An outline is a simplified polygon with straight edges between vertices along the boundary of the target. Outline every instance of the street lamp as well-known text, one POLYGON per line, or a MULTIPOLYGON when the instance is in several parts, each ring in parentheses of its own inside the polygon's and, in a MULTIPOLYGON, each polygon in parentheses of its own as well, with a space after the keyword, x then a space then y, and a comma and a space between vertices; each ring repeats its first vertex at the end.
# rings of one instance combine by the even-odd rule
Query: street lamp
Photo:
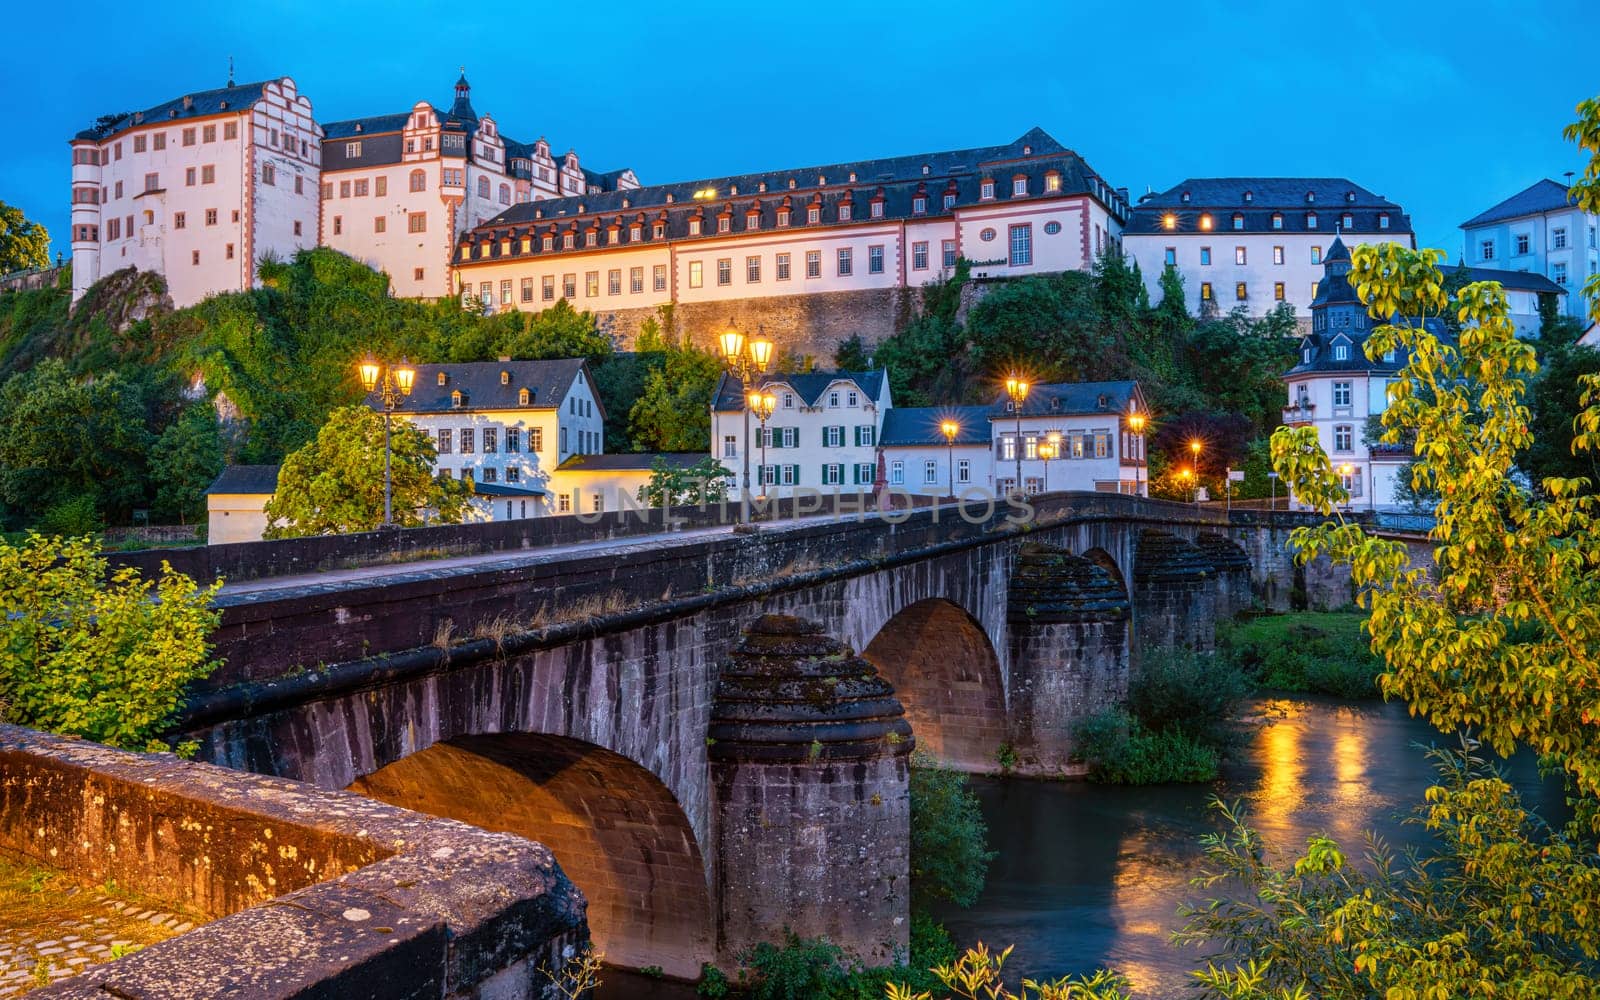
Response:
POLYGON ((947 461, 949 481, 950 497, 955 498, 954 484, 953 444, 960 430, 960 425, 952 420, 946 420, 941 423, 941 430, 946 439, 947 445, 947 461))
POLYGON ((1145 442, 1144 435, 1148 417, 1137 409, 1137 403, 1131 403, 1128 418, 1128 425, 1139 438, 1139 453, 1135 467, 1136 477, 1136 493, 1141 496, 1145 495, 1145 491, 1140 485, 1140 470, 1145 464, 1145 442))
POLYGON ((1202 449, 1202 445, 1199 439, 1195 438, 1190 440, 1189 447, 1193 460, 1193 471, 1195 486, 1194 497, 1194 501, 1198 507, 1198 493, 1199 463, 1200 456, 1202 449))
POLYGON ((730 320, 728 327, 718 338, 726 370, 739 380, 744 421, 742 456, 743 468, 743 492, 741 498, 741 522, 749 523, 750 472, 749 467, 749 425, 750 407, 744 398, 751 377, 764 374, 771 359, 773 343, 760 334, 747 342, 745 335, 736 329, 730 320))
POLYGON ((1060 445, 1061 435, 1057 432, 1049 432, 1046 441, 1040 444, 1038 450, 1040 456, 1044 462, 1044 471, 1043 492, 1048 493, 1049 489, 1048 469, 1051 459, 1060 457, 1060 445))
POLYGON ((1005 390, 1013 405, 1016 421, 1015 453, 1016 463, 1016 475, 1015 488, 1019 496, 1022 492, 1022 442, 1020 421, 1023 403, 1027 397, 1030 387, 1029 383, 1014 373, 1005 379, 1005 390))
POLYGON ((414 385, 415 371, 403 357, 397 365, 381 363, 369 355, 358 364, 360 380, 367 393, 379 392, 384 414, 384 504, 383 527, 393 527, 392 512, 391 436, 392 414, 403 399, 411 394, 414 385))
POLYGON ((1185 469, 1180 471, 1180 478, 1189 483, 1191 487, 1191 501, 1198 506, 1197 491, 1195 484, 1196 479, 1194 471, 1190 469, 1185 469))
POLYGON ((1339 465, 1337 470, 1343 479, 1343 485, 1346 491, 1346 507, 1353 509, 1353 498, 1351 494, 1351 486, 1350 481, 1353 471, 1353 467, 1350 463, 1346 462, 1339 465))
POLYGON ((758 434, 761 446, 761 463, 759 467, 759 484, 762 488, 761 499, 765 500, 767 444, 767 431, 766 424, 775 409, 777 401, 774 394, 757 389, 749 392, 746 399, 749 407, 757 415, 759 422, 758 434))

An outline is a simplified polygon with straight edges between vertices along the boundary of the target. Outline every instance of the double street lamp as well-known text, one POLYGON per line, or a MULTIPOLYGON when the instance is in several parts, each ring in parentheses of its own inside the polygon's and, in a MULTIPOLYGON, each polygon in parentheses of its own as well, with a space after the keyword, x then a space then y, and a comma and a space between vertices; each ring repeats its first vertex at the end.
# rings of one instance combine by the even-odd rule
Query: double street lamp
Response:
POLYGON ((378 393, 382 404, 384 419, 384 510, 382 527, 393 527, 392 508, 391 435, 392 415, 402 400, 411 394, 416 372, 403 357, 398 364, 382 363, 369 355, 357 365, 361 382, 367 394, 378 393))
MULTIPOLYGON (((746 403, 748 408, 754 411, 759 421, 759 435, 761 450, 761 462, 758 468, 758 484, 761 488, 760 498, 766 500, 767 472, 767 453, 768 437, 767 422, 775 410, 777 401, 774 394, 758 389, 746 393, 746 403)), ((774 474, 773 484, 777 478, 774 474)))
POLYGON ((960 425, 953 420, 946 420, 941 423, 940 428, 947 442, 947 468, 951 498, 955 498, 954 481, 953 443, 960 431, 960 425))
POLYGON ((1044 462, 1044 471, 1043 492, 1049 493, 1049 462, 1053 459, 1061 457, 1061 434, 1057 431, 1052 431, 1047 434, 1045 442, 1040 444, 1038 450, 1040 456, 1044 462))
POLYGON ((744 421, 742 454, 743 470, 743 487, 741 499, 741 523, 750 523, 749 505, 750 487, 749 451, 750 407, 748 398, 749 384, 753 377, 764 375, 772 357, 773 342, 760 335, 749 340, 733 326, 732 321, 718 339, 726 370, 739 381, 744 421))
POLYGON ((1021 418, 1022 408, 1030 388, 1030 384, 1018 375, 1014 373, 1005 379, 1005 390, 1014 407, 1016 432, 1014 452, 1016 460, 1016 475, 1015 488, 1019 497, 1022 493, 1022 451, 1021 418))
POLYGON ((1139 444, 1139 453, 1135 468, 1136 480, 1136 494, 1143 496, 1145 491, 1140 484, 1140 468, 1146 466, 1145 430, 1147 423, 1147 416, 1139 411, 1136 403, 1130 403, 1130 408, 1127 420, 1129 428, 1138 436, 1139 444))

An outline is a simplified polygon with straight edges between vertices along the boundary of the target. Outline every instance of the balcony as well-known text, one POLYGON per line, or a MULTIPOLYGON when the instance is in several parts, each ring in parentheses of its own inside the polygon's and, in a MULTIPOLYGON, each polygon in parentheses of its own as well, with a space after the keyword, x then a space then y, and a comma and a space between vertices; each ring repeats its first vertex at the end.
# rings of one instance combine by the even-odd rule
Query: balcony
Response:
POLYGON ((1284 407, 1282 411, 1282 422, 1287 425, 1299 425, 1309 423, 1314 419, 1314 404, 1303 400, 1298 403, 1284 407))

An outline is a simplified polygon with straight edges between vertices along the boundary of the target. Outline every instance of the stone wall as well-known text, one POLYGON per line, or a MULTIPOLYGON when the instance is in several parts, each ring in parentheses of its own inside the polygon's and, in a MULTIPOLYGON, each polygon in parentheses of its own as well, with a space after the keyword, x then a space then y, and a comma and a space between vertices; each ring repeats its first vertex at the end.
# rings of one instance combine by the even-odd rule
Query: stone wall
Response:
POLYGON ((544 993, 536 965, 556 962, 561 949, 586 939, 582 898, 542 845, 412 813, 360 798, 160 755, 133 754, 11 726, 0 726, 0 851, 73 874, 89 885, 113 880, 141 894, 217 918, 191 931, 33 994, 38 997, 89 1000, 142 996, 211 996, 225 983, 231 994, 263 999, 300 996, 534 998, 544 993))
POLYGON ((42 289, 55 287, 62 274, 70 265, 62 265, 36 270, 26 270, 0 276, 0 292, 7 292, 42 289))

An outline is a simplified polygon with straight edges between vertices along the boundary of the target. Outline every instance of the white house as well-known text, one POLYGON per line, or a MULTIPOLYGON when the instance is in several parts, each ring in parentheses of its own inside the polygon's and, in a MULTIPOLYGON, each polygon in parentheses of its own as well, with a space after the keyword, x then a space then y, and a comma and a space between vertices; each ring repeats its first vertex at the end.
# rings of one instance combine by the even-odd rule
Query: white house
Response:
POLYGON ((1077 155, 1037 127, 1003 145, 773 171, 601 192, 515 205, 460 237, 454 258, 464 286, 492 307, 538 311, 563 298, 606 319, 615 311, 788 295, 834 293, 917 287, 954 267, 958 256, 973 261, 975 276, 1012 276, 1090 268, 1096 255, 1118 241, 1127 209, 1125 193, 1112 188, 1077 155))
POLYGON ((215 545, 260 540, 268 524, 264 509, 275 493, 280 469, 279 465, 241 465, 225 467, 205 492, 208 512, 207 545, 215 545))
POLYGON ((128 266, 163 274, 175 306, 188 306, 213 293, 249 289, 255 284, 255 261, 269 253, 285 259, 299 249, 317 245, 317 192, 323 137, 308 100, 288 76, 276 79, 188 94, 140 111, 100 122, 71 139, 73 300, 101 277, 128 266))
POLYGON ((1137 261, 1153 303, 1161 301, 1160 282, 1165 267, 1172 266, 1183 277, 1187 309, 1193 314, 1230 311, 1242 305, 1254 316, 1264 315, 1284 301, 1294 306, 1297 316, 1308 317, 1321 280, 1323 256, 1338 232, 1357 242, 1397 242, 1416 245, 1409 218, 1399 205, 1343 178, 1278 177, 1237 177, 1229 178, 1189 178, 1163 192, 1144 195, 1131 212, 1122 240, 1127 253, 1137 261))
MULTIPOLYGON (((438 475, 472 480, 480 494, 474 503, 491 521, 561 512, 550 481, 559 466, 573 456, 604 452, 604 411, 585 362, 580 360, 502 361, 416 366, 413 392, 401 401, 395 413, 427 432, 436 442, 438 475)), ((376 394, 367 396, 368 405, 381 410, 381 401, 376 394)))
POLYGON ((734 496, 742 486, 747 454, 752 495, 791 496, 797 486, 830 493, 870 493, 879 481, 879 437, 885 415, 892 406, 890 387, 884 370, 861 372, 778 373, 763 377, 751 385, 777 397, 775 409, 765 428, 765 449, 759 421, 752 415, 749 421, 749 447, 746 451, 744 398, 738 381, 725 374, 719 381, 712 403, 711 434, 713 454, 734 476, 734 496))
POLYGON ((1566 311, 1567 288, 1538 273, 1461 265, 1441 265, 1441 270, 1448 278, 1465 271, 1463 278, 1467 282, 1493 281, 1500 283, 1506 296, 1509 313, 1519 337, 1532 339, 1539 335, 1541 326, 1540 301, 1547 296, 1554 299, 1558 316, 1566 311))
POLYGON ((475 112, 464 72, 456 83, 454 100, 448 112, 421 100, 406 111, 324 124, 326 143, 321 176, 322 217, 321 242, 387 272, 396 296, 435 297, 456 294, 449 262, 457 235, 518 204, 540 199, 583 195, 590 191, 638 186, 629 170, 602 175, 585 170, 572 150, 557 158, 544 138, 523 144, 502 134, 493 116, 475 112))
POLYGON ((1144 495, 1147 489, 1145 442, 1130 418, 1150 411, 1137 381, 1110 381, 1032 385, 1019 410, 1004 394, 989 408, 993 485, 1001 496, 1016 491, 1020 465, 1023 492, 1030 494, 1067 489, 1144 495), (1055 442, 1061 455, 1047 461, 1039 445, 1055 442))
MULTIPOLYGON (((1560 287, 1581 289, 1591 276, 1600 271, 1600 247, 1596 247, 1600 216, 1583 211, 1571 201, 1567 186, 1545 178, 1461 224, 1464 234, 1465 264, 1543 275, 1560 287)), ((1568 315, 1587 321, 1587 302, 1581 294, 1566 295, 1565 310, 1568 315)))
POLYGON ((989 406, 944 406, 936 407, 893 408, 885 411, 880 439, 887 487, 914 494, 937 496, 960 496, 970 491, 993 491, 993 469, 989 406), (942 429, 947 422, 955 426, 955 436, 948 438, 942 429))
POLYGON ((705 453, 614 453, 610 454, 582 454, 570 456, 557 467, 551 479, 550 489, 554 497, 554 512, 558 514, 608 512, 653 506, 639 499, 640 491, 650 483, 657 461, 677 470, 689 469, 706 459, 705 453))
MULTIPOLYGON (((1285 374, 1288 402, 1282 414, 1285 425, 1315 427, 1320 444, 1344 482, 1353 509, 1390 509, 1401 506, 1396 489, 1412 456, 1410 449, 1368 441, 1368 418, 1382 413, 1388 406, 1387 389, 1407 360, 1399 350, 1369 361, 1364 346, 1374 324, 1348 280, 1351 257, 1341 241, 1335 240, 1325 260, 1325 276, 1312 307, 1312 329, 1299 343, 1296 365, 1285 374)), ((1446 333, 1437 319, 1429 319, 1428 330, 1437 336, 1446 333)), ((1304 509, 1297 499, 1291 499, 1295 509, 1304 509)))

